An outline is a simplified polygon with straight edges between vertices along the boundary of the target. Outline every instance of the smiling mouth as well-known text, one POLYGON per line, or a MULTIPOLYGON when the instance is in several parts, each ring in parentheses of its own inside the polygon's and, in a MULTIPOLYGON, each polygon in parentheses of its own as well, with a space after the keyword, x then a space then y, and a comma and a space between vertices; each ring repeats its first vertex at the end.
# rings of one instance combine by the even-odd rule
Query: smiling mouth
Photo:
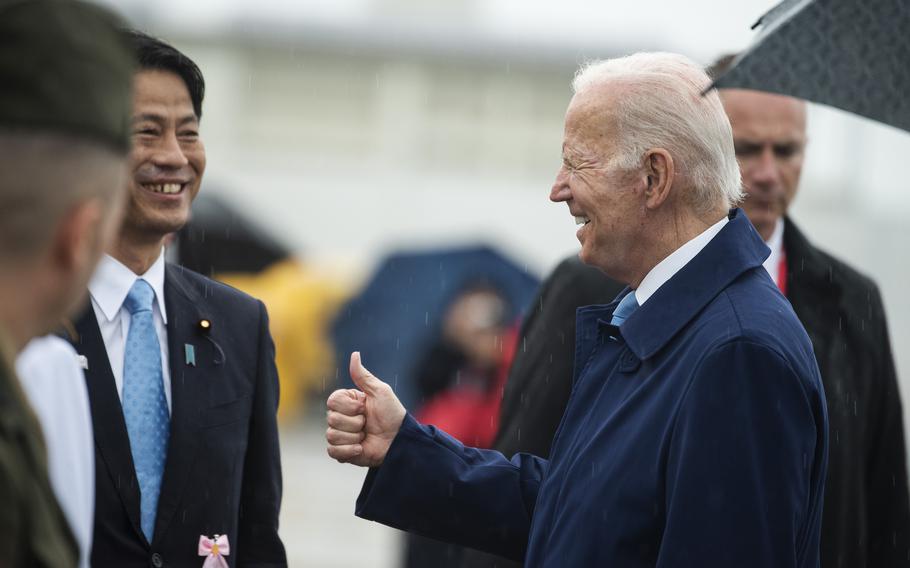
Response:
POLYGON ((575 216, 575 219, 576 225, 585 225, 589 223, 590 223, 590 218, 589 218, 585 216, 575 216))
POLYGON ((153 193, 168 194, 179 194, 184 190, 187 184, 183 183, 140 183, 141 187, 153 193))

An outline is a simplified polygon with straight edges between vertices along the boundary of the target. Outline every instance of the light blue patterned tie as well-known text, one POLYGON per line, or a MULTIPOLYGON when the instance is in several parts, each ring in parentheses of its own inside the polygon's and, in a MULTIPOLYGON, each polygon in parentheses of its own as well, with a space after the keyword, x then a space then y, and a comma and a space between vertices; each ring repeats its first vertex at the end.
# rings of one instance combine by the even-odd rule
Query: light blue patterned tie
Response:
POLYGON ((615 326, 621 325, 639 306, 634 291, 630 291, 619 303, 615 309, 610 323, 615 326))
POLYGON ((123 378, 122 405, 141 497, 141 527, 148 541, 152 542, 159 495, 166 457, 169 434, 169 415, 164 391, 160 345, 155 327, 152 308, 156 293, 149 283, 142 279, 137 279, 129 292, 123 305, 132 315, 125 347, 123 378))

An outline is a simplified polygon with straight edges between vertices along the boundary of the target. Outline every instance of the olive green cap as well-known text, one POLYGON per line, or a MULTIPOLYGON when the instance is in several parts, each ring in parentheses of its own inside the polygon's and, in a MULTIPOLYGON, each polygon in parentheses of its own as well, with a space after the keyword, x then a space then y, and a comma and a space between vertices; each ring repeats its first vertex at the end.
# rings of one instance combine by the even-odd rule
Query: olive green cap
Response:
POLYGON ((134 57, 121 21, 106 9, 77 0, 0 0, 0 129, 58 132, 99 142, 123 154, 129 150, 132 79, 135 66, 134 57))

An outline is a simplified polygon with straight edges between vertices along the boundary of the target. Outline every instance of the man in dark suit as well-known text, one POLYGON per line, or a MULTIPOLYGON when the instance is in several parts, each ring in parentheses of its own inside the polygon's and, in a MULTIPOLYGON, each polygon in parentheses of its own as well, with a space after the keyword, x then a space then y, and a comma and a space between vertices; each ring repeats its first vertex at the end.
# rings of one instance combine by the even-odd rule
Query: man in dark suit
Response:
MULTIPOLYGON (((15 357, 33 337, 49 333, 85 299, 85 285, 106 245, 112 240, 121 216, 129 137, 130 85, 134 67, 130 50, 120 32, 120 20, 96 5, 70 0, 0 1, 0 230, 0 566, 7 568, 76 568, 80 558, 79 545, 54 494, 49 474, 46 439, 13 368, 15 357)), ((54 402, 67 403, 47 393, 54 402)))
MULTIPOLYGON (((722 88, 719 94, 730 119, 747 197, 742 207, 772 251, 764 266, 786 295, 811 338, 827 396, 830 433, 829 469, 826 484, 821 546, 822 568, 863 567, 910 567, 910 513, 901 402, 882 299, 875 283, 846 264, 812 245, 786 213, 797 192, 806 144, 806 103, 797 99, 755 91, 722 88)), ((716 76, 730 60, 725 59, 712 71, 716 76)))
POLYGON ((548 461, 525 453, 508 459, 496 451, 467 448, 438 429, 417 424, 387 385, 369 373, 353 353, 350 372, 358 389, 336 391, 328 398, 328 454, 337 460, 371 467, 355 509, 359 516, 425 535, 495 552, 532 566, 593 566, 658 567, 693 566, 816 567, 827 456, 827 419, 821 383, 808 336, 761 264, 770 252, 741 211, 726 209, 742 197, 730 127, 716 93, 700 96, 710 80, 692 61, 670 54, 636 54, 625 58, 589 64, 575 76, 575 94, 566 113, 562 165, 549 198, 566 203, 578 226, 582 261, 629 285, 612 304, 588 307, 578 313, 572 393, 548 461))
POLYGON ((218 550, 232 566, 286 566, 285 550, 277 532, 281 492, 280 456, 277 427, 278 383, 266 312, 262 303, 238 291, 164 261, 164 239, 185 223, 205 169, 205 152, 198 132, 204 88, 201 71, 188 57, 161 41, 136 32, 130 34, 140 67, 134 78, 131 168, 126 219, 115 242, 90 282, 91 306, 77 321, 75 348, 88 359, 86 372, 96 440, 96 510, 92 563, 97 566, 198 566, 204 559, 197 554, 201 537, 220 537, 218 550))

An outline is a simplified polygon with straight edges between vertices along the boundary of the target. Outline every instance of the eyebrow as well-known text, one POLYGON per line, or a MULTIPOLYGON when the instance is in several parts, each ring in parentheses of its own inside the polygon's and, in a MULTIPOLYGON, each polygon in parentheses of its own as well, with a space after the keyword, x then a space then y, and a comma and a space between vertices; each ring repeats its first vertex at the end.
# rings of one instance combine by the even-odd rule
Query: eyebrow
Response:
MULTIPOLYGON (((161 115, 152 113, 143 113, 132 117, 132 123, 147 121, 158 123, 162 123, 166 121, 165 117, 161 115)), ((186 114, 177 121, 177 126, 182 126, 191 123, 199 122, 195 114, 186 114)))
POLYGON ((789 138, 782 140, 772 141, 742 137, 734 137, 734 143, 737 144, 763 146, 761 145, 770 144, 775 146, 788 145, 801 145, 805 143, 805 141, 797 138, 789 138))

